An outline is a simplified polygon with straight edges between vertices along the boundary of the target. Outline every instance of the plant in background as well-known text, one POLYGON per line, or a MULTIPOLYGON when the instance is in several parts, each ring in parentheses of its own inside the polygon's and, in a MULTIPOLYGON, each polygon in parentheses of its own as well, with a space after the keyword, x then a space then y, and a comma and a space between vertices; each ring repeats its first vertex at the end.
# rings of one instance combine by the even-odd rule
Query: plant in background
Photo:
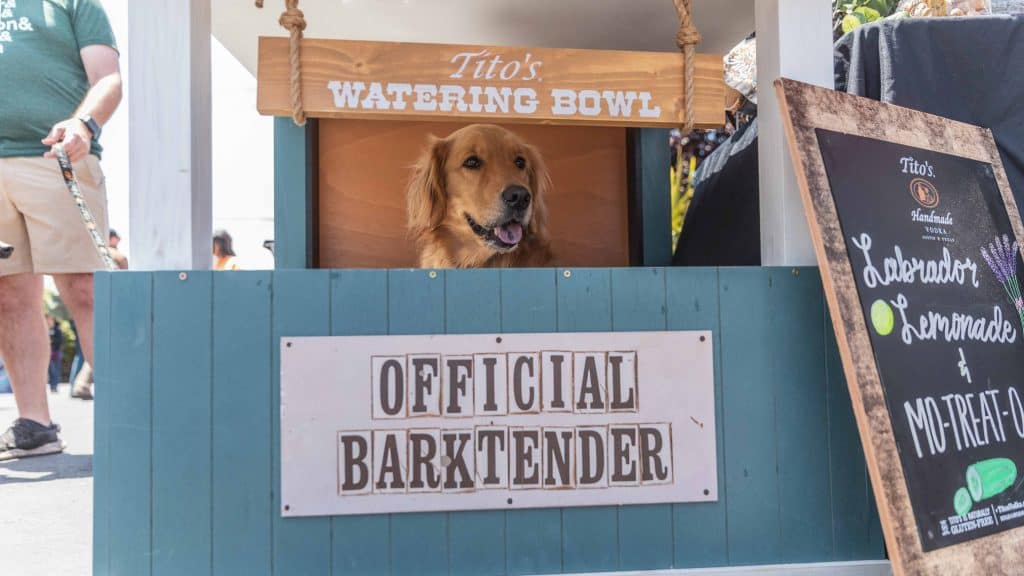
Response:
POLYGON ((58 326, 63 334, 62 355, 63 361, 61 377, 62 381, 69 374, 72 361, 76 353, 76 338, 71 326, 71 315, 57 292, 46 289, 44 293, 43 302, 44 313, 54 317, 57 321, 58 326))
POLYGON ((672 234, 672 249, 674 250, 678 242, 686 212, 692 200, 694 192, 692 175, 696 168, 696 156, 689 156, 689 167, 686 166, 687 158, 680 152, 676 157, 676 162, 670 169, 671 210, 672 218, 671 226, 672 234))
POLYGON ((981 255, 993 273, 997 281, 1003 288, 1018 313, 1023 329, 1024 327, 1024 300, 1017 277, 1017 263, 1019 251, 1019 244, 1015 241, 1011 242, 1007 234, 1003 234, 1001 238, 997 236, 993 242, 980 248, 981 255))
POLYGON ((833 30, 834 40, 838 40, 843 35, 864 24, 876 21, 889 16, 894 12, 899 4, 898 0, 833 0, 833 19, 834 25, 833 30))

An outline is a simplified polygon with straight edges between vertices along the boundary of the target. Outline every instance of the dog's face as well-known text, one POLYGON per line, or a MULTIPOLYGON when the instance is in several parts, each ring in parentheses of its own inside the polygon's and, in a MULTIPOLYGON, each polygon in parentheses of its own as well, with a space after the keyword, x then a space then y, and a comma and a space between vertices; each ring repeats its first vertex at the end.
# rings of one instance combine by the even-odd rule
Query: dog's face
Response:
POLYGON ((455 245, 447 248, 459 253, 474 252, 474 262, 480 253, 500 254, 514 251, 533 235, 544 234, 546 215, 543 198, 549 179, 538 152, 513 133, 494 125, 470 125, 453 133, 446 138, 433 140, 416 166, 408 194, 409 227, 415 236, 421 236, 426 231, 442 229, 455 245))

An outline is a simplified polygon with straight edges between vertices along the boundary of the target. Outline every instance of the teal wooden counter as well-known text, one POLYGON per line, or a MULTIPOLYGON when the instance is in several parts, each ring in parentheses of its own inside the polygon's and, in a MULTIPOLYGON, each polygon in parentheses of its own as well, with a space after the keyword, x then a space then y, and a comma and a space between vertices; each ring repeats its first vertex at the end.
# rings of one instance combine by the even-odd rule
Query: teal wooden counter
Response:
POLYGON ((94 574, 160 575, 525 574, 759 564, 884 558, 883 539, 818 273, 814 268, 630 268, 438 271, 433 278, 424 270, 304 270, 265 272, 117 272, 96 274, 96 392, 94 574), (714 331, 720 501, 714 503, 282 519, 279 514, 278 338, 285 336, 619 331, 703 329, 714 331))

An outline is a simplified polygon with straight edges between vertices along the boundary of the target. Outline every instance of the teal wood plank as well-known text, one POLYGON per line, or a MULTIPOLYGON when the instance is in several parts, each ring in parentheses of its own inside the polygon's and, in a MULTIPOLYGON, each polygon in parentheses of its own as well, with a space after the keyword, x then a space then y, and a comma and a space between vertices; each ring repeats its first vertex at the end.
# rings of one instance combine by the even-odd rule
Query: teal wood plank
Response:
MULTIPOLYGON (((561 508, 544 508, 540 509, 508 510, 506 514, 505 544, 507 573, 511 575, 529 574, 560 573, 562 568, 561 531, 561 508)), ((557 330, 556 269, 520 269, 500 271, 501 293, 501 328, 504 333, 544 333, 553 332, 557 330)))
MULTIPOLYGON (((624 506, 619 509, 618 522, 619 570, 643 570, 669 568, 673 565, 673 517, 671 504, 624 506)), ((613 331, 657 331, 666 329, 666 268, 623 268, 611 270, 611 282, 613 331)))
POLYGON ((561 508, 508 510, 506 514, 506 570, 508 575, 537 574, 556 574, 561 572, 562 562, 562 539, 561 508))
POLYGON ((318 183, 318 122, 314 119, 309 119, 305 127, 296 127, 291 118, 277 117, 274 121, 274 157, 275 161, 274 186, 275 244, 274 249, 275 267, 279 269, 302 269, 314 267, 316 261, 315 226, 314 207, 318 183))
POLYGON ((117 360, 108 364, 105 391, 97 386, 97 395, 107 395, 109 428, 107 440, 109 447, 109 544, 110 555, 109 574, 143 576, 151 574, 151 541, 152 389, 152 274, 121 272, 111 276, 110 300, 118 304, 110 308, 110 350, 117 350, 117 360))
POLYGON ((721 268, 720 273, 721 370, 724 407, 724 439, 729 565, 772 563, 780 562, 779 489, 777 471, 775 420, 775 389, 770 372, 778 336, 773 320, 768 271, 760 268, 721 268))
POLYGON ((825 360, 826 352, 824 335, 821 330, 825 309, 820 277, 815 268, 774 268, 768 270, 771 280, 769 321, 773 327, 774 369, 772 375, 776 391, 776 423, 780 508, 780 553, 786 562, 817 562, 831 560, 833 553, 831 498, 828 449, 827 386, 825 360))
MULTIPOLYGON (((109 410, 110 393, 99 393, 94 399, 94 436, 93 475, 93 574, 100 575, 108 574, 110 566, 109 529, 110 509, 109 428, 110 423, 109 410)), ((94 379, 97 389, 110 390, 108 376, 110 361, 110 352, 111 272, 97 272, 94 276, 94 379)))
POLYGON ((443 334, 445 330, 445 291, 443 271, 413 270, 389 270, 389 334, 443 334))
MULTIPOLYGON (((506 513, 502 510, 474 511, 452 512, 448 516, 449 536, 448 546, 450 574, 472 576, 502 575, 506 573, 505 542, 506 513)), ((446 328, 448 334, 502 333, 500 304, 502 294, 501 271, 494 269, 450 270, 445 272, 446 302, 446 328)))
POLYGON ((670 265, 672 256, 671 235, 671 201, 669 191, 669 183, 665 175, 671 163, 671 151, 668 145, 670 130, 662 128, 627 129, 627 157, 633 201, 631 208, 631 244, 637 245, 639 253, 634 255, 632 265, 665 266, 670 265))
POLYGON ((688 568, 693 567, 724 566, 728 564, 727 517, 727 494, 725 483, 724 425, 721 357, 722 349, 719 315, 719 289, 718 270, 713 268, 671 268, 666 270, 667 298, 667 322, 669 330, 711 330, 714 353, 714 370, 718 495, 717 502, 673 505, 674 566, 688 568))
POLYGON ((450 574, 454 576, 498 576, 506 574, 506 512, 501 510, 451 512, 448 516, 449 535, 448 542, 450 574))
POLYGON ((556 279, 559 271, 549 269, 521 269, 500 271, 501 293, 501 328, 504 333, 553 332, 557 329, 556 279))
POLYGON ((153 275, 153 498, 153 575, 160 576, 212 574, 211 522, 212 488, 212 272, 191 271, 183 281, 177 272, 160 272, 153 275))
MULTIPOLYGON (((445 277, 443 271, 412 270, 391 270, 389 274, 389 330, 391 334, 445 334, 445 277)), ((393 574, 447 574, 449 569, 448 558, 448 513, 393 514, 391 520, 391 563, 393 574)))
POLYGON ((501 308, 502 288, 500 282, 500 271, 496 269, 477 269, 475 270, 449 270, 445 272, 445 308, 447 333, 454 334, 493 333, 501 331, 501 308))
POLYGON ((273 504, 272 508, 273 574, 281 576, 322 575, 330 573, 331 539, 330 517, 283 518, 280 487, 280 337, 291 336, 327 336, 330 330, 330 296, 329 273, 325 271, 286 270, 275 272, 273 279, 273 335, 272 344, 273 354, 272 425, 272 466, 273 504))
POLYGON ((392 515, 391 529, 392 555, 392 574, 406 576, 432 576, 447 575, 449 571, 447 553, 447 513, 407 513, 392 515))
POLYGON ((353 270, 331 271, 331 334, 351 336, 360 335, 386 335, 388 328, 388 273, 383 270, 353 270))
POLYGON ((213 499, 212 518, 213 574, 271 575, 271 517, 277 511, 271 508, 271 414, 277 405, 271 399, 271 316, 272 276, 270 272, 223 272, 213 276, 213 312, 212 483, 213 499))
MULTIPOLYGON (((382 335, 387 334, 388 280, 387 272, 382 270, 346 270, 331 272, 331 336, 382 335)), ((390 514, 337 516, 331 518, 332 574, 336 576, 390 574, 390 514)))
POLYGON ((824 331, 826 346, 826 365, 828 385, 829 448, 832 501, 834 560, 857 560, 871 558, 869 551, 869 508, 866 469, 859 435, 830 317, 826 308, 824 323, 824 331))
POLYGON ((671 568, 673 564, 673 509, 671 504, 621 506, 618 510, 618 540, 621 570, 650 570, 671 568))
MULTIPOLYGON (((618 542, 618 507, 612 506, 563 508, 562 513, 563 570, 567 572, 611 570, 618 568, 619 559, 618 546, 609 545, 618 542)), ((557 280, 558 332, 611 331, 612 327, 611 275, 610 269, 573 269, 559 272, 557 280)))
POLYGON ((562 509, 562 522, 563 572, 611 571, 617 569, 618 559, 618 506, 598 506, 596 507, 575 507, 562 509))
POLYGON ((580 332, 607 331, 612 329, 611 285, 611 271, 606 268, 580 268, 578 269, 559 269, 557 279, 557 308, 559 332, 580 332))

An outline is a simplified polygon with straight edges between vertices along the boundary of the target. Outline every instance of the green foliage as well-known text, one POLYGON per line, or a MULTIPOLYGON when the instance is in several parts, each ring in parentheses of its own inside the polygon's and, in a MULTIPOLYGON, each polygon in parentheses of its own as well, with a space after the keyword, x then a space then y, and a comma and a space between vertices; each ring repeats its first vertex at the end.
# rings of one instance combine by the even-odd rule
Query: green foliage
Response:
POLYGON ((56 318, 60 321, 68 321, 71 319, 70 314, 65 304, 57 293, 48 289, 44 291, 43 300, 43 307, 44 313, 48 314, 56 318))
MULTIPOLYGON (((674 251, 681 233, 685 215, 693 198, 694 190, 692 186, 692 176, 684 176, 687 172, 684 162, 684 156, 680 150, 674 166, 670 166, 670 180, 672 225, 672 250, 674 251)), ((696 164, 695 159, 691 158, 691 165, 690 172, 694 171, 696 164)))
POLYGON ((834 39, 838 39, 842 35, 848 33, 861 25, 876 21, 889 16, 895 11, 898 6, 899 0, 833 0, 834 39))

